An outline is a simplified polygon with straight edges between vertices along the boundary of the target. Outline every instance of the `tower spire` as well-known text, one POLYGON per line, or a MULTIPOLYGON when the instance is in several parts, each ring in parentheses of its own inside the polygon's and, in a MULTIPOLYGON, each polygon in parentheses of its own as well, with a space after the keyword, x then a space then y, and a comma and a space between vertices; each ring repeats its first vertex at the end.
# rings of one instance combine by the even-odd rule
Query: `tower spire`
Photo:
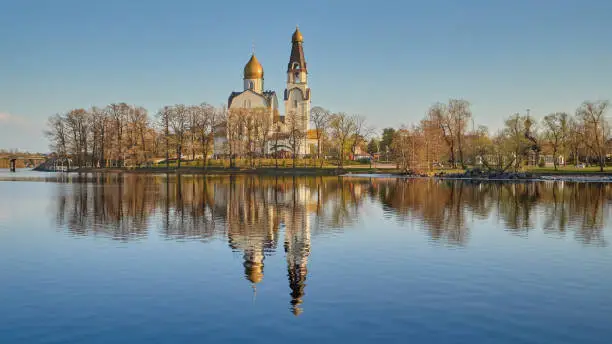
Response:
POLYGON ((303 46, 303 36, 296 24, 296 29, 292 36, 292 46, 291 53, 288 66, 288 71, 296 70, 297 69, 302 70, 306 73, 306 63, 304 55, 303 46))

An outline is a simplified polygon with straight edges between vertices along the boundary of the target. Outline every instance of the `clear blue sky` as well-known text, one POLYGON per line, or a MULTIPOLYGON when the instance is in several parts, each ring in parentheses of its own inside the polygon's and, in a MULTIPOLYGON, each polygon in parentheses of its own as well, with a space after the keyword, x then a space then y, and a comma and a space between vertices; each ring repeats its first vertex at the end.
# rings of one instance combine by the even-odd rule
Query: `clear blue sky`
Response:
POLYGON ((265 87, 282 94, 292 32, 298 23, 305 39, 304 47, 309 68, 313 103, 337 111, 362 114, 378 127, 394 126, 419 120, 433 102, 462 97, 471 102, 475 121, 495 129, 501 126, 503 117, 529 108, 536 117, 555 111, 573 111, 585 99, 612 99, 612 1, 525 0, 513 1, 490 0, 404 1, 203 1, 157 0, 139 1, 117 0, 92 1, 74 0, 0 0, 0 147, 47 151, 47 142, 41 133, 49 115, 79 107, 102 106, 112 102, 126 102, 144 106, 153 114, 165 104, 208 102, 215 105, 223 105, 231 91, 242 89, 242 68, 249 58, 252 42, 265 71, 265 87))

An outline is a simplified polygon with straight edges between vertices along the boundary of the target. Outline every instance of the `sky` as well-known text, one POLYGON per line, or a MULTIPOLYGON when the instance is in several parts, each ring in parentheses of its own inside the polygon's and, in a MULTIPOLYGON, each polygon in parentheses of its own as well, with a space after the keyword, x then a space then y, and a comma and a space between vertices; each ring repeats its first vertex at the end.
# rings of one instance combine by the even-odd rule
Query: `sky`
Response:
POLYGON ((532 115, 539 118, 551 112, 564 111, 571 113, 585 100, 612 99, 612 0, 514 0, 346 1, 342 0, 260 1, 115 0, 93 1, 71 0, 0 0, 0 148, 48 152, 48 143, 43 134, 48 116, 74 109, 124 102, 146 107, 153 116, 163 105, 208 103, 219 106, 227 102, 230 92, 242 89, 242 71, 254 47, 265 73, 265 88, 275 90, 282 100, 293 31, 298 24, 303 35, 313 106, 322 106, 330 110, 363 115, 377 128, 415 123, 421 119, 432 104, 458 98, 470 101, 475 123, 486 125, 493 131, 502 126, 504 117, 529 109, 532 115))

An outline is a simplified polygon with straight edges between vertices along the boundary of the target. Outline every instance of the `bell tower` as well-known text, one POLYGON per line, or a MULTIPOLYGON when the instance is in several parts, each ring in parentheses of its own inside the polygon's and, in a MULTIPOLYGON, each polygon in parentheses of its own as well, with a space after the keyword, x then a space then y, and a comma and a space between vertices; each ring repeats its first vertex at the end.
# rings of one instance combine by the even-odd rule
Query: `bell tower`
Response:
POLYGON ((310 113, 310 89, 308 86, 308 75, 306 62, 303 49, 303 37, 297 26, 292 37, 292 47, 287 72, 287 84, 284 92, 285 110, 285 114, 288 115, 295 113, 303 123, 303 130, 307 131, 309 127, 310 113))

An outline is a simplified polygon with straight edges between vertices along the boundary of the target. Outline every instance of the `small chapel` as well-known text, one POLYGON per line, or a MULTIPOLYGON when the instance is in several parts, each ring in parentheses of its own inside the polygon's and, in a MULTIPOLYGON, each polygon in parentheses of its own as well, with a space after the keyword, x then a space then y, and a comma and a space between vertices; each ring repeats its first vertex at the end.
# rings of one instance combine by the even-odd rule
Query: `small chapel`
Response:
MULTIPOLYGON (((313 141, 313 134, 309 127, 310 117, 311 93, 308 84, 308 71, 304 53, 303 44, 304 40, 301 31, 297 27, 292 36, 292 45, 287 70, 286 88, 283 93, 284 107, 284 115, 281 115, 277 95, 275 91, 264 89, 264 69, 254 52, 244 67, 243 78, 243 90, 239 92, 231 92, 228 101, 228 110, 247 109, 259 109, 264 111, 272 120, 274 124, 271 130, 282 138, 277 146, 268 145, 268 155, 283 151, 291 154, 287 139, 289 129, 287 123, 288 116, 299 119, 299 128, 304 134, 297 154, 301 156, 311 153, 313 141)), ((223 148, 227 138, 218 138, 215 143, 215 154, 222 154, 223 148)))

